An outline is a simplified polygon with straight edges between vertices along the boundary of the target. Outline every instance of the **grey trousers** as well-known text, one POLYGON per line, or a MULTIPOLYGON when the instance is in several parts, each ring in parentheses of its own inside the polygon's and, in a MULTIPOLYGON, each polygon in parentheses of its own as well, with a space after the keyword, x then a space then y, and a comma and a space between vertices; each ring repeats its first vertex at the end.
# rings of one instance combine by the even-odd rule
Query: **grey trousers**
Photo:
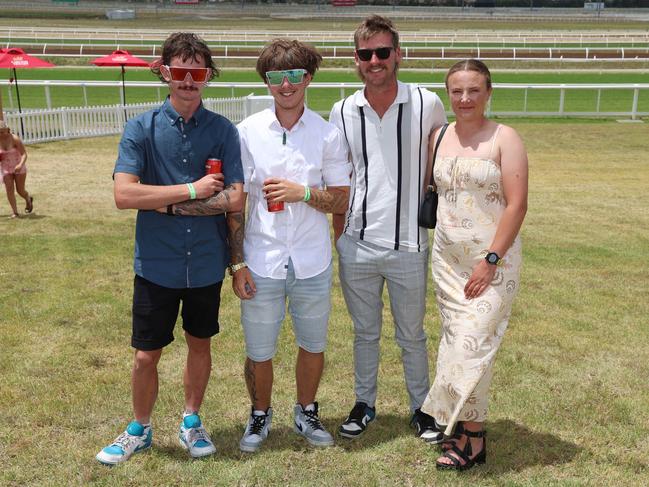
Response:
POLYGON ((339 271, 341 284, 347 307, 353 321, 355 337, 354 343, 355 391, 357 402, 364 402, 371 406, 375 405, 377 394, 377 381, 379 362, 383 302, 382 298, 384 283, 387 282, 391 310, 395 325, 395 338, 401 349, 405 380, 412 411, 421 407, 429 390, 429 362, 423 323, 427 285, 427 275, 429 251, 416 252, 402 252, 380 247, 343 234, 336 243, 339 256, 339 271))

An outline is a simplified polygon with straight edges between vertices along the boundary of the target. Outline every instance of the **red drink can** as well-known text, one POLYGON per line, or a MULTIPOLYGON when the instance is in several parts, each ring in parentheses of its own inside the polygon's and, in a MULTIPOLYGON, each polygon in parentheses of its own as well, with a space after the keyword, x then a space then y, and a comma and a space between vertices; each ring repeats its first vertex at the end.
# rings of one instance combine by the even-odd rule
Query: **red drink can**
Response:
POLYGON ((269 212, 276 212, 283 211, 284 209, 284 202, 282 201, 278 201, 272 202, 268 200, 267 201, 267 208, 269 212))
POLYGON ((206 170, 206 174, 217 174, 222 172, 222 162, 220 159, 214 158, 208 158, 205 165, 206 170))

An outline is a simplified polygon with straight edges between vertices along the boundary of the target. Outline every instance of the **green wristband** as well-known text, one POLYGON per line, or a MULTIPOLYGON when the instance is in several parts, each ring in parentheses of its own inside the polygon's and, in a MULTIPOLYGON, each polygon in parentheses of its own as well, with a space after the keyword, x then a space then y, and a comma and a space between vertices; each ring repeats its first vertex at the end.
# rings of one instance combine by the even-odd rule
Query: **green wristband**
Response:
POLYGON ((303 200, 304 202, 308 202, 310 200, 311 196, 311 194, 310 187, 305 185, 305 195, 303 200))
POLYGON ((191 200, 197 199, 196 198, 196 192, 194 187, 192 183, 186 183, 189 191, 189 195, 191 200))

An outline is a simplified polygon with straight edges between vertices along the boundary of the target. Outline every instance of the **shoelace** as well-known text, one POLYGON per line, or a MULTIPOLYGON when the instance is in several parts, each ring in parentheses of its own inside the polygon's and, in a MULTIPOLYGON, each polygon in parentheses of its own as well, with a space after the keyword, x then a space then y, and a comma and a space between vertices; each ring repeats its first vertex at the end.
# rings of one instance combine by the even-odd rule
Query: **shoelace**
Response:
POLYGON ((260 435, 265 425, 266 420, 266 416, 258 415, 252 415, 252 423, 250 426, 250 434, 255 434, 260 435))
POLYGON ((323 430, 324 428, 317 415, 316 411, 303 410, 304 416, 305 414, 306 421, 312 429, 316 430, 320 429, 323 430))
POLYGON ((212 441, 208 437, 206 430, 202 427, 198 427, 196 428, 192 428, 189 430, 188 437, 189 443, 194 444, 201 440, 208 442, 212 441))
POLYGON ((136 441, 138 437, 130 434, 128 432, 124 432, 116 439, 113 445, 119 446, 122 450, 127 451, 131 445, 136 441))

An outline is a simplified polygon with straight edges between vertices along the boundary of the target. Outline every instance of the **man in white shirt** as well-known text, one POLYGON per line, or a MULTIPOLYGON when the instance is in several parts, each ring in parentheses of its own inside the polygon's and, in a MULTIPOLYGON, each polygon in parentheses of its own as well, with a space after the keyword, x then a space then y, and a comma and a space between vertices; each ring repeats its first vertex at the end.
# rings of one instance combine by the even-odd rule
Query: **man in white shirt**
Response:
POLYGON ((346 216, 334 215, 334 227, 345 233, 337 241, 340 278, 345 300, 354 325, 355 405, 338 431, 341 436, 352 439, 360 436, 375 417, 381 328, 383 286, 387 283, 397 342, 401 348, 406 386, 410 397, 411 422, 420 437, 430 443, 439 443, 443 437, 436 427, 434 419, 420 410, 429 389, 429 366, 423 322, 427 284, 428 244, 427 229, 418 227, 417 216, 425 184, 429 132, 447 121, 443 106, 437 95, 416 85, 400 83, 396 78, 401 55, 398 33, 389 19, 374 14, 364 20, 355 32, 355 63, 365 88, 334 104, 329 120, 343 131, 354 169, 349 209, 346 216))
POLYGON ((256 452, 269 434, 272 419, 271 396, 273 380, 273 358, 281 325, 284 319, 287 299, 299 350, 296 365, 297 403, 294 408, 294 430, 314 446, 332 446, 333 438, 320 421, 315 398, 323 370, 332 280, 332 253, 327 213, 342 213, 347 208, 351 167, 347 159, 347 150, 340 130, 304 106, 305 91, 322 59, 314 48, 293 40, 277 39, 263 49, 257 63, 257 72, 265 81, 274 99, 274 107, 248 117, 239 126, 244 174, 244 195, 249 206, 244 238, 242 215, 230 217, 231 247, 233 290, 241 300, 241 316, 246 345, 245 377, 252 404, 250 416, 239 448, 245 452, 256 452))

